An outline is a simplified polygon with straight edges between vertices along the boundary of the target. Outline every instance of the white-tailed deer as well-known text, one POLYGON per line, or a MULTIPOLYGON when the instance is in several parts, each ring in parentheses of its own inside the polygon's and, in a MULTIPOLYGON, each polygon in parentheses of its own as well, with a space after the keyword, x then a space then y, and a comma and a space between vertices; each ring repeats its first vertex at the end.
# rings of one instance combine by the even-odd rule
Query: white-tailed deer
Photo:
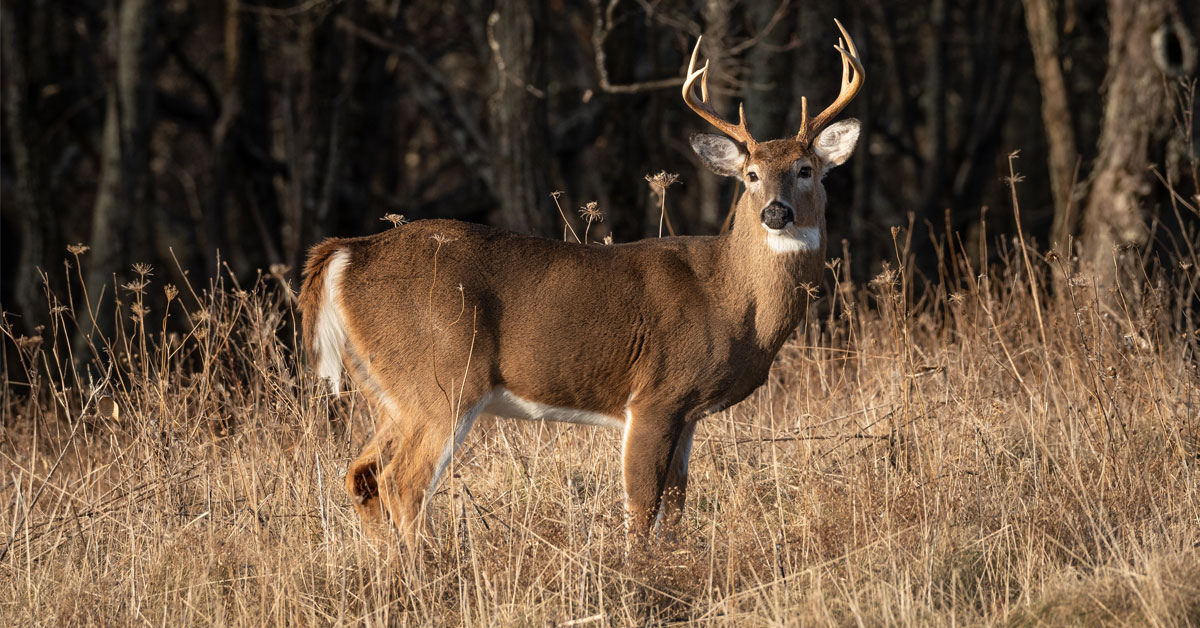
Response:
POLYGON ((748 132, 743 114, 736 125, 722 118, 708 105, 707 66, 696 70, 697 42, 682 91, 686 105, 726 135, 695 134, 691 146, 714 173, 740 178, 745 184, 730 231, 717 237, 673 237, 615 245, 577 244, 521 235, 486 226, 446 220, 422 220, 362 238, 325 240, 310 251, 300 300, 305 340, 318 372, 338 392, 344 369, 369 400, 376 418, 376 434, 347 472, 346 485, 362 518, 393 521, 410 545, 427 524, 422 512, 452 454, 480 414, 604 426, 623 430, 622 460, 629 530, 647 534, 660 514, 664 525, 675 525, 681 517, 693 434, 700 418, 739 402, 764 382, 774 356, 805 315, 805 284, 818 282, 823 269, 826 241, 824 174, 851 155, 860 129, 856 119, 828 125, 859 91, 865 76, 853 41, 838 22, 843 71, 841 92, 835 102, 813 119, 802 99, 802 125, 796 137, 758 143, 748 132))

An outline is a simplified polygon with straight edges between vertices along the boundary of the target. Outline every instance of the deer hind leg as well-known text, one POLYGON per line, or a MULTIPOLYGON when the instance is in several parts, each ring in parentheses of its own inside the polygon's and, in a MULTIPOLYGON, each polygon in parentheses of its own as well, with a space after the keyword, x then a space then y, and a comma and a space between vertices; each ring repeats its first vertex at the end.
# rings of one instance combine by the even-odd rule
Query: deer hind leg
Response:
POLYGON ((349 465, 346 476, 346 488, 361 519, 367 524, 381 524, 384 520, 384 513, 380 496, 379 479, 381 467, 381 453, 377 438, 371 441, 356 460, 349 465))
POLYGON ((688 478, 688 470, 693 440, 698 421, 691 421, 683 426, 676 442, 664 485, 659 513, 659 530, 669 538, 673 537, 682 517, 688 478))
POLYGON ((669 416, 647 409, 632 410, 628 415, 623 438, 622 456, 628 528, 631 535, 642 537, 648 536, 660 507, 670 465, 684 423, 669 416))
POLYGON ((451 426, 448 421, 423 416, 404 420, 389 460, 379 473, 379 491, 384 508, 406 544, 413 548, 423 537, 432 536, 428 512, 428 504, 444 471, 449 464, 454 451, 468 433, 487 401, 485 394, 462 411, 451 426))

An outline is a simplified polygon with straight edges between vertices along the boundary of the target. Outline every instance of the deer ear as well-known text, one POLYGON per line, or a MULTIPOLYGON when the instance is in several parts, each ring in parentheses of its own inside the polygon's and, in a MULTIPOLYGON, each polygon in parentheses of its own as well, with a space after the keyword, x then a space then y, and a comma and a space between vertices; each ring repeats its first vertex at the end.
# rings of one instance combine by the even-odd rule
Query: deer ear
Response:
POLYGON ((691 144, 696 153, 701 157, 708 169, 721 176, 741 176, 748 154, 743 145, 723 135, 709 134, 693 134, 690 139, 691 144))
POLYGON ((853 152, 860 130, 860 122, 856 119, 847 119, 836 123, 824 129, 813 143, 812 147, 817 156, 830 168, 844 163, 853 152))

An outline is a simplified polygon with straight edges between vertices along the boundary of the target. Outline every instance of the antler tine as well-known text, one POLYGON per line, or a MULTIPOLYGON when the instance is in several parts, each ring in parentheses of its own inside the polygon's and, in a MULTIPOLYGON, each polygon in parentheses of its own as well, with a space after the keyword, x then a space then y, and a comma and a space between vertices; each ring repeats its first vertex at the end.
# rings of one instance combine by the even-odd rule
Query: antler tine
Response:
POLYGON ((860 90, 865 80, 865 71, 858 56, 858 52, 853 40, 840 22, 835 19, 835 23, 842 35, 835 47, 842 59, 842 77, 839 95, 833 103, 813 119, 809 120, 806 112, 802 112, 801 127, 796 139, 809 141, 850 103, 860 90))
POLYGON ((743 105, 739 104, 739 121, 736 125, 723 118, 709 104, 707 81, 709 64, 707 60, 700 70, 695 69, 702 36, 697 42, 690 59, 686 77, 682 90, 683 99, 692 110, 726 135, 749 146, 757 144, 746 127, 743 105), (701 99, 697 101, 693 88, 697 78, 701 78, 701 99))

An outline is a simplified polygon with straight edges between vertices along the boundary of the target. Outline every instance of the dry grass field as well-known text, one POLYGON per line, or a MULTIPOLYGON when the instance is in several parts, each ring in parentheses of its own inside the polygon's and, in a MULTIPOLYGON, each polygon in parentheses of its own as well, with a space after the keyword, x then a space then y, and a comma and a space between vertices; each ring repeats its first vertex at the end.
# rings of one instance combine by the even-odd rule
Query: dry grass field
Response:
MULTIPOLYGON (((891 266, 867 285, 849 285, 834 261, 805 324, 779 356, 768 383, 743 403, 705 420, 698 431, 682 535, 648 554, 628 551, 623 531, 618 434, 600 429, 486 420, 471 433, 434 499, 433 521, 440 538, 412 562, 396 542, 366 537, 343 489, 343 473, 371 430, 363 399, 351 395, 331 405, 297 359, 292 295, 276 276, 242 287, 227 279, 204 289, 163 285, 151 269, 119 290, 121 328, 109 338, 85 334, 93 323, 71 317, 84 299, 73 267, 88 261, 77 249, 68 272, 75 292, 49 298, 54 321, 37 340, 19 336, 6 320, 7 352, 18 352, 24 373, 7 373, 0 410, 0 626, 647 625, 1200 625, 1200 338, 1192 309, 1194 265, 1109 308, 1087 276, 1067 276, 1061 260, 1023 253, 1016 243, 987 269, 944 242, 940 275, 927 283, 909 270, 902 229, 891 266), (118 355, 103 371, 94 355, 118 355)), ((112 315, 111 294, 98 307, 112 315)))

